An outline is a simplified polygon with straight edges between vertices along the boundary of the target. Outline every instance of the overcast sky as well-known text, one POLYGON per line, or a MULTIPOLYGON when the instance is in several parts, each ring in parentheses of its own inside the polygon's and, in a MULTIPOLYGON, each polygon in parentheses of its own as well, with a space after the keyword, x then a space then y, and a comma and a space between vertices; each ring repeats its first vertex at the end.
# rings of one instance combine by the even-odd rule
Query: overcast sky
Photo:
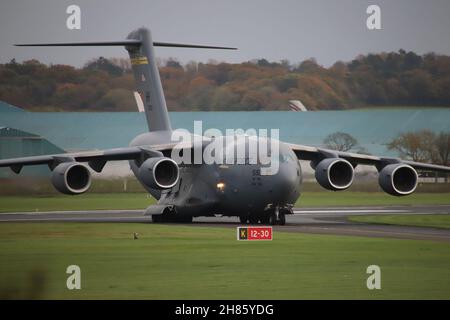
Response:
POLYGON ((198 44, 210 44, 239 47, 239 51, 220 51, 174 48, 157 48, 157 55, 162 58, 174 57, 183 62, 191 60, 204 61, 211 59, 230 62, 240 62, 258 58, 265 58, 272 61, 288 59, 292 62, 298 62, 314 56, 319 63, 327 66, 338 60, 348 61, 362 53, 389 51, 401 49, 412 50, 420 54, 432 51, 450 55, 450 0, 420 0, 282 0, 277 1, 255 0, 96 0, 0 0, 0 62, 6 62, 15 57, 19 61, 32 58, 48 63, 61 63, 81 66, 89 59, 100 56, 111 57, 127 57, 124 48, 24 48, 12 47, 13 43, 27 42, 72 41, 103 41, 124 39, 128 32, 138 27, 145 26, 151 29, 154 41, 179 42, 198 44), (366 9, 371 3, 381 6, 382 30, 371 31, 366 28, 366 9), (71 3, 81 7, 81 30, 67 30, 66 25, 66 9, 71 3))

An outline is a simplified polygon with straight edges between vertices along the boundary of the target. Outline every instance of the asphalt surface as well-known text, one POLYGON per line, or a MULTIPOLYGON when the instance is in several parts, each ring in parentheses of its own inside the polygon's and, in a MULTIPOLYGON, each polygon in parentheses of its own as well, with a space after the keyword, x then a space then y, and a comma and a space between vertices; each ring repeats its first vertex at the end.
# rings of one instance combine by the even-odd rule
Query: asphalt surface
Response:
MULTIPOLYGON (((380 237, 428 240, 450 242, 450 230, 434 228, 369 224, 352 222, 347 219, 348 216, 355 215, 410 214, 450 214, 450 205, 438 205, 434 206, 404 206, 372 207, 298 208, 294 209, 295 214, 286 217, 286 226, 275 226, 274 231, 326 234, 357 236, 380 237)), ((35 221, 58 222, 116 222, 151 223, 150 217, 143 215, 143 210, 104 210, 100 211, 65 211, 43 212, 11 213, 0 213, 0 222, 26 222, 35 221)), ((192 226, 236 227, 241 225, 237 217, 199 217, 194 219, 192 226)))

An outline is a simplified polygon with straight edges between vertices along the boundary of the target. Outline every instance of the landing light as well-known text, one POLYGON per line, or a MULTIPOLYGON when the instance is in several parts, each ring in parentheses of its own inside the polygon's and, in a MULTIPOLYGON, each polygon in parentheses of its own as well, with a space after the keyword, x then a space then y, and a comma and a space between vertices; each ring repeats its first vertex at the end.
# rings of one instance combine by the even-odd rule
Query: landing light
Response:
POLYGON ((225 185, 226 184, 222 182, 218 182, 216 186, 218 190, 222 191, 224 189, 225 185))

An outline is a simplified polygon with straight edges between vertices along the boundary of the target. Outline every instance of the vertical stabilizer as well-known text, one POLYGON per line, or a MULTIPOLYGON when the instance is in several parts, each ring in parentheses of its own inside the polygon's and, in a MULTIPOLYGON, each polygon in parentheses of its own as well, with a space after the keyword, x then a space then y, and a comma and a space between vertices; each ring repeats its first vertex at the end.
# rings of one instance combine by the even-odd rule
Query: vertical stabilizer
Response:
POLYGON ((137 90, 142 99, 148 125, 150 131, 172 131, 163 90, 156 61, 153 44, 150 31, 144 28, 141 28, 132 32, 128 35, 127 39, 132 40, 139 40, 140 46, 130 45, 125 47, 129 54, 136 84, 137 90))
POLYGON ((308 111, 301 101, 299 100, 290 100, 289 102, 289 106, 292 111, 300 111, 304 112, 308 111))

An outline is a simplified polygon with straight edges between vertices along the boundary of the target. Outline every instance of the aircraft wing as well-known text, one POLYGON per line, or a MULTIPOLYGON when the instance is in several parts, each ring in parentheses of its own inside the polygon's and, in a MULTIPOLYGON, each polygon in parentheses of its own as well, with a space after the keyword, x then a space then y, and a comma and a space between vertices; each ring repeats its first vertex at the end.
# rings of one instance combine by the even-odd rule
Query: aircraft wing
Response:
POLYGON ((71 153, 67 153, 48 155, 33 156, 0 160, 0 167, 10 167, 15 173, 19 173, 23 166, 32 165, 47 165, 52 169, 60 163, 69 161, 88 162, 89 166, 97 172, 101 172, 107 161, 129 160, 145 158, 155 156, 162 156, 164 152, 169 151, 176 147, 187 148, 192 146, 190 144, 185 146, 179 143, 167 143, 154 145, 119 148, 103 150, 71 153))
POLYGON ((354 166, 359 164, 366 165, 372 165, 378 168, 382 168, 384 165, 394 163, 403 163, 411 166, 417 170, 435 171, 444 172, 450 172, 450 167, 446 166, 423 163, 398 159, 399 158, 389 158, 370 155, 339 151, 314 147, 287 143, 287 144, 294 152, 297 156, 298 159, 302 160, 319 161, 325 158, 335 157, 336 158, 342 158, 350 162, 354 166))

